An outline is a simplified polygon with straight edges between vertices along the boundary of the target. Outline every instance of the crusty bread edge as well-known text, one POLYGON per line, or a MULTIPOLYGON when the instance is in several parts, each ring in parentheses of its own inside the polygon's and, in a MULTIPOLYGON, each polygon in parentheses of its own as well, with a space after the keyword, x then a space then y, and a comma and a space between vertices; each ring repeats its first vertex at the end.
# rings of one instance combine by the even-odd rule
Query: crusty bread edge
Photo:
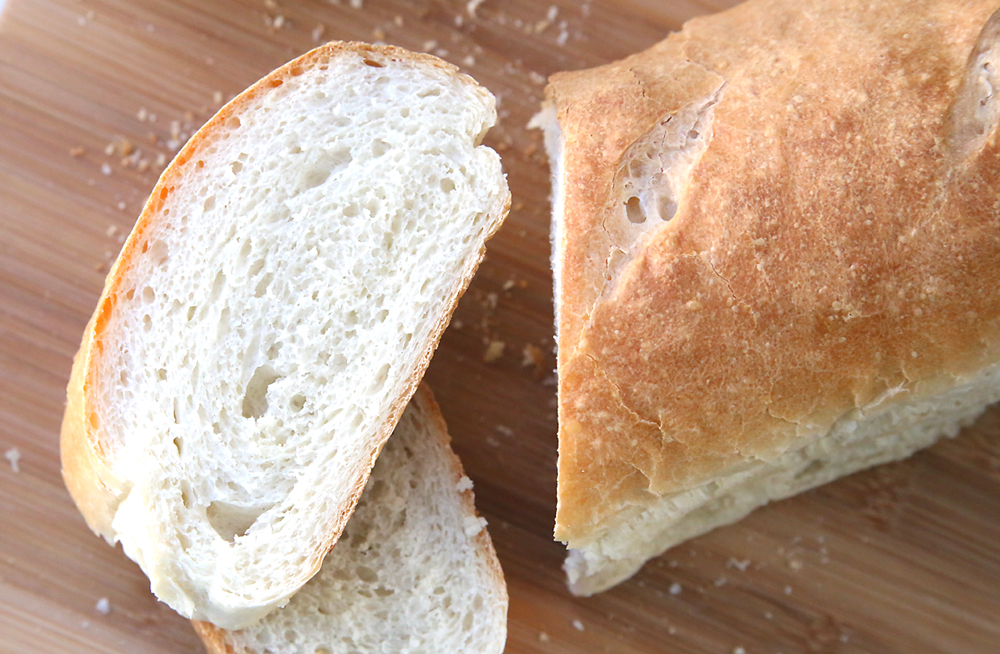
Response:
MULTIPOLYGON (((499 654, 503 651, 506 640, 506 620, 509 600, 504 575, 488 531, 484 527, 474 539, 477 555, 491 575, 491 589, 496 596, 496 601, 502 604, 502 623, 496 631, 498 637, 483 654, 499 654)), ((454 483, 458 484, 465 474, 461 461, 451 447, 451 439, 439 407, 429 386, 425 383, 421 383, 410 401, 420 405, 433 424, 432 428, 428 430, 436 437, 438 446, 444 449, 454 483)), ((209 654, 244 654, 245 650, 238 648, 231 637, 230 632, 204 621, 192 621, 193 627, 203 641, 209 654)), ((464 512, 466 515, 478 517, 474 501, 474 494, 472 490, 461 491, 464 512)))
MULTIPOLYGON (((140 256, 144 233, 157 218, 174 181, 184 174, 183 167, 229 118, 259 94, 266 92, 288 77, 296 75, 295 69, 313 64, 321 58, 353 53, 364 57, 387 58, 415 65, 430 66, 460 82, 488 92, 469 76, 459 73, 457 67, 430 55, 411 52, 398 47, 357 42, 329 42, 291 61, 271 72, 224 106, 195 133, 161 175, 108 275, 94 314, 84 331, 81 347, 75 358, 67 391, 67 403, 61 430, 60 445, 64 483, 90 529, 113 544, 118 541, 111 523, 125 490, 111 472, 93 405, 96 401, 92 394, 90 381, 96 370, 106 324, 116 301, 123 273, 131 267, 134 258, 140 256)), ((323 554, 334 546, 358 500, 377 457, 419 383, 460 299, 485 255, 485 244, 463 272, 447 305, 449 309, 430 333, 423 354, 417 359, 415 371, 404 384, 402 392, 391 405, 388 419, 373 440, 377 443, 340 514, 323 549, 323 554)), ((498 231, 511 207, 510 191, 490 215, 491 228, 486 236, 486 241, 498 231)), ((312 567, 303 583, 317 572, 322 562, 322 556, 312 558, 312 567)))

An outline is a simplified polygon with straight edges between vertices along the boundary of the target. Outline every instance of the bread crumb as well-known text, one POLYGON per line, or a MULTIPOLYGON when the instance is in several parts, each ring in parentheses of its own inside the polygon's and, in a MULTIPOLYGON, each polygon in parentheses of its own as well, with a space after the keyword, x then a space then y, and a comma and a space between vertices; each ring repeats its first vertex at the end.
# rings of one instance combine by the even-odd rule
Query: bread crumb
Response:
POLYGON ((531 344, 526 344, 522 351, 522 367, 529 367, 533 368, 533 374, 537 379, 541 379, 544 374, 545 368, 545 358, 543 350, 538 346, 531 344))
POLYGON ((674 582, 669 588, 669 593, 675 596, 680 595, 682 591, 682 587, 680 583, 674 582))
POLYGON ((741 572, 745 572, 749 567, 751 563, 750 559, 740 560, 734 558, 730 558, 727 562, 726 567, 729 568, 735 568, 741 572))
POLYGON ((471 516, 464 519, 464 527, 463 531, 468 538, 476 537, 479 534, 487 527, 487 521, 481 517, 473 517, 471 516))
POLYGON ((485 0, 469 0, 466 6, 469 16, 473 18, 478 18, 477 14, 476 12, 480 5, 482 5, 485 0))
POLYGON ((773 618, 773 614, 769 611, 765 611, 764 615, 765 619, 770 620, 774 619, 773 618))
POLYGON ((128 156, 134 152, 134 147, 132 143, 128 139, 123 139, 118 145, 119 154, 124 157, 124 156, 128 156))
POLYGON ((357 9, 361 9, 363 6, 363 0, 350 0, 349 4, 352 8, 357 9))
POLYGON ((668 634, 670 635, 674 635, 678 632, 677 631, 676 627, 672 626, 668 626, 668 634))
POLYGON ((110 612, 110 603, 107 597, 101 597, 97 602, 95 607, 98 612, 103 615, 108 615, 110 612))
POLYGON ((322 38, 326 30, 326 26, 323 24, 317 24, 312 31, 312 38, 314 42, 319 42, 322 38))
POLYGON ((423 51, 428 52, 432 52, 438 46, 438 42, 432 39, 424 42, 422 48, 423 51))
POLYGON ((720 587, 727 584, 728 582, 727 578, 723 576, 716 579, 713 583, 715 587, 720 587))
POLYGON ((264 0, 264 6, 270 10, 274 10, 278 9, 278 5, 276 1, 274 0, 264 0))
POLYGON ((85 150, 82 146, 72 147, 69 152, 71 156, 75 157, 79 157, 85 154, 85 150))
POLYGON ((476 65, 476 58, 472 55, 466 55, 462 61, 462 65, 467 67, 471 67, 476 65))
POLYGON ((581 620, 577 619, 574 619, 571 624, 575 630, 583 632, 585 628, 584 625, 581 620))
POLYGON ((403 27, 404 25, 404 20, 402 16, 400 15, 395 15, 393 20, 394 24, 398 27, 403 27))
POLYGON ((550 642, 550 635, 545 632, 540 632, 538 636, 538 640, 543 643, 547 643, 550 642))
POLYGON ((516 285, 516 281, 513 279, 507 279, 502 286, 502 291, 509 291, 513 289, 516 285))
POLYGON ((105 146, 104 150, 104 154, 108 156, 110 156, 114 154, 115 148, 115 144, 113 143, 109 143, 105 146))
POLYGON ((791 559, 788 563, 789 568, 795 572, 801 571, 803 564, 800 560, 796 559, 791 559))
POLYGON ((386 38, 386 32, 382 29, 378 27, 373 29, 372 34, 373 38, 378 41, 384 41, 386 38))
POLYGON ((488 364, 491 364, 499 360, 503 355, 506 344, 502 341, 495 340, 490 342, 483 356, 483 361, 488 364))
POLYGON ((110 176, 112 174, 112 170, 111 166, 107 163, 103 163, 101 166, 101 173, 106 176, 110 176))
POLYGON ((473 483, 471 479, 467 476, 463 475, 456 485, 456 491, 461 492, 467 491, 473 489, 473 483))
POLYGON ((19 473, 20 471, 19 463, 21 459, 21 454, 19 448, 15 447, 12 447, 5 452, 5 457, 8 461, 14 473, 19 473))
POLYGON ((504 425, 496 425, 493 429, 503 436, 508 437, 512 437, 514 434, 514 430, 504 425))
POLYGON ((216 105, 221 105, 223 102, 223 93, 219 90, 213 91, 213 100, 216 105))
MULTIPOLYGON (((112 224, 113 225, 109 225, 105 232, 107 237, 113 237, 118 234, 119 229, 117 226, 112 224)), ((124 204, 123 202, 119 204, 124 204)))
POLYGON ((784 588, 784 594, 789 595, 793 594, 792 593, 792 587, 788 585, 787 584, 784 588))
POLYGON ((738 646, 733 649, 733 654, 746 654, 745 650, 742 646, 738 646))
POLYGON ((495 310, 498 304, 499 296, 496 292, 491 292, 486 294, 484 306, 489 310, 495 310))

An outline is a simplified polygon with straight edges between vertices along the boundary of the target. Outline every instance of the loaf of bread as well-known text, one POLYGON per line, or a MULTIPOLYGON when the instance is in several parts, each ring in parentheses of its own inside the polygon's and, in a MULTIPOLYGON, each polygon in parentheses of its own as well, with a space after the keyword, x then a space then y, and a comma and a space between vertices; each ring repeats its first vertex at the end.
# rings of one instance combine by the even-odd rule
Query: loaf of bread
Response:
POLYGON ((544 128, 554 179, 553 252, 558 331, 559 453, 556 537, 569 545, 568 583, 579 595, 601 591, 629 577, 648 559, 683 541, 744 516, 754 508, 872 465, 902 458, 944 436, 953 436, 1000 396, 1000 149, 996 137, 1000 48, 996 0, 753 0, 723 13, 696 20, 645 52, 597 69, 553 75, 537 125, 544 128))
POLYGON ((319 572, 287 604, 246 629, 228 632, 205 622, 194 624, 211 654, 347 654, 354 652, 393 654, 499 654, 505 649, 507 598, 503 576, 483 520, 476 515, 470 483, 451 448, 445 424, 427 386, 418 388, 377 461, 360 500, 336 547, 327 555, 319 572))
POLYGON ((232 629, 247 626, 283 604, 318 571, 324 556, 337 542, 383 444, 415 390, 454 307, 506 213, 510 198, 497 154, 479 143, 496 118, 494 97, 474 81, 438 59, 392 48, 331 42, 277 69, 233 100, 196 133, 161 176, 109 276, 74 363, 62 433, 63 472, 67 486, 91 529, 124 548, 149 577, 153 593, 184 616, 232 629))

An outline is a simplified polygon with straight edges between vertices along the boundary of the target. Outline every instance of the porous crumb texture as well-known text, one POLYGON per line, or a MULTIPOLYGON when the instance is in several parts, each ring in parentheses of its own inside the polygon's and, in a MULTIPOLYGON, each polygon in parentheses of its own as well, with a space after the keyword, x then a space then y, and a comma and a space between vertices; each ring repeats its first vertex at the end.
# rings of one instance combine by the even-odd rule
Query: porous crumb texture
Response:
POLYGON ((156 217, 138 224, 123 254, 90 380, 91 401, 110 468, 125 482, 112 528, 129 556, 141 564, 157 596, 184 615, 235 628, 251 622, 281 604, 313 574, 356 499, 381 444, 418 379, 458 297, 481 258, 485 239, 499 226, 508 196, 496 153, 478 144, 496 116, 491 94, 432 57, 399 56, 400 50, 327 47, 285 67, 231 103, 182 151, 146 206, 156 217))
POLYGON ((327 556, 319 573, 285 606, 247 629, 226 634, 229 645, 241 654, 347 654, 486 653, 503 651, 507 599, 493 569, 496 563, 487 535, 474 512, 467 478, 462 478, 442 427, 438 427, 419 391, 405 412, 377 462, 360 501, 339 543, 327 556))

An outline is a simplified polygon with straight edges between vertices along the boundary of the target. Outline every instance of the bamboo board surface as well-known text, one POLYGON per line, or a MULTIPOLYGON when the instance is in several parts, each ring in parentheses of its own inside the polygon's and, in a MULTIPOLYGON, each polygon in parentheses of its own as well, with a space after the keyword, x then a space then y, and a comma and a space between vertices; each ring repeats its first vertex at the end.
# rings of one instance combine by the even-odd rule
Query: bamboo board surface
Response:
POLYGON ((870 470, 766 509, 662 555, 629 582, 592 599, 571 598, 563 585, 561 545, 552 541, 556 453, 548 228, 548 172, 538 133, 525 129, 551 72, 594 66, 648 47, 693 15, 724 9, 730 1, 650 0, 535 3, 528 1, 365 0, 361 3, 224 0, 7 0, 0 21, 0 450, 18 462, 0 461, 0 652, 199 652, 202 647, 188 623, 152 597, 138 567, 88 531, 61 483, 57 436, 71 361, 108 269, 165 160, 223 102, 276 66, 326 39, 378 40, 439 54, 470 73, 499 96, 501 123, 486 140, 502 154, 514 199, 513 210, 459 308, 428 373, 505 569, 511 595, 508 652, 849 653, 1000 652, 1000 412, 993 410, 959 436, 901 463, 870 470), (490 340, 506 343, 502 358, 488 365, 482 358, 490 340), (539 369, 522 364, 527 347, 544 358, 539 369))

